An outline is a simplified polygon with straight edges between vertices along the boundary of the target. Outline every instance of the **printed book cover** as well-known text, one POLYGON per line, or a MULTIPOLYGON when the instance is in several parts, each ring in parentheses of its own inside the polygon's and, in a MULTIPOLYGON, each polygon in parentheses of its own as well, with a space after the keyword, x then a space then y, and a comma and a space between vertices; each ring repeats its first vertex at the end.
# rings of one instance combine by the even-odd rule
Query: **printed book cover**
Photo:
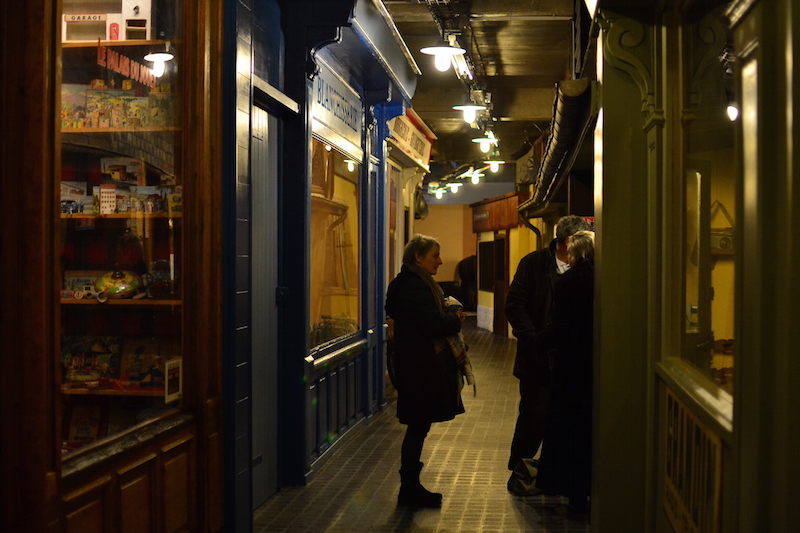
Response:
POLYGON ((61 127, 64 129, 73 129, 85 127, 86 115, 86 105, 88 85, 70 84, 62 84, 61 89, 61 127))
POLYGON ((177 96, 171 93, 149 92, 150 118, 150 126, 173 127, 178 125, 178 109, 176 103, 177 96))
POLYGON ((113 336, 88 336, 65 336, 62 340, 62 361, 64 381, 76 381, 83 382, 96 380, 102 377, 107 378, 118 378, 120 363, 120 338, 113 336))
POLYGON ((124 116, 123 101, 123 96, 132 96, 131 92, 118 90, 98 90, 88 89, 86 99, 86 115, 87 127, 92 128, 119 128, 123 127, 124 116))

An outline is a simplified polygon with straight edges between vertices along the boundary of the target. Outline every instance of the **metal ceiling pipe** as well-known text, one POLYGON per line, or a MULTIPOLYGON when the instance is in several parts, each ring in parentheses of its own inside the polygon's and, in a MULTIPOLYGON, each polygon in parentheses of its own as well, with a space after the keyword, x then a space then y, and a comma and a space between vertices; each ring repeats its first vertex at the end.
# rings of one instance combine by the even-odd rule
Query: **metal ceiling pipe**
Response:
POLYGON ((517 208, 520 215, 527 219, 534 218, 543 212, 568 175, 585 136, 594 126, 596 115, 592 107, 592 80, 585 78, 560 81, 557 85, 551 129, 552 133, 548 141, 534 184, 534 191, 532 197, 517 208))

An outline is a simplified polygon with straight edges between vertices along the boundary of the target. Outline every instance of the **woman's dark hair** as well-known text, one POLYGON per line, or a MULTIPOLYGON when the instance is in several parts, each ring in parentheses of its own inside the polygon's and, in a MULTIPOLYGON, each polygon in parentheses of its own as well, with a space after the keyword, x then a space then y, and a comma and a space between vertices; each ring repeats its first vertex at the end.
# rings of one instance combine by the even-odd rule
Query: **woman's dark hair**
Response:
POLYGON ((418 254, 423 256, 427 254, 430 249, 439 245, 435 238, 426 235, 416 234, 407 244, 404 250, 403 257, 403 262, 413 264, 416 262, 416 255, 418 254))

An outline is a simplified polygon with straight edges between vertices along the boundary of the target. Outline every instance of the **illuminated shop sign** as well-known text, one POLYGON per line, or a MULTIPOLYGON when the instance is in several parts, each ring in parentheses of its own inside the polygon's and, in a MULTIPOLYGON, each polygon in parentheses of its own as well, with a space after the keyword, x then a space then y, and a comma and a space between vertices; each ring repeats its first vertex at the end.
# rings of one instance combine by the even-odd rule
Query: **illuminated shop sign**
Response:
POLYGON ((314 118, 338 133, 357 146, 361 145, 361 133, 363 125, 363 117, 362 104, 358 94, 350 88, 324 64, 320 62, 320 70, 314 81, 314 92, 312 104, 312 114, 314 118))
POLYGON ((432 144, 432 140, 427 137, 427 132, 422 129, 425 126, 419 126, 414 122, 421 122, 420 120, 412 110, 406 110, 408 116, 402 115, 393 118, 389 123, 389 128, 391 132, 390 141, 399 149, 417 164, 427 170, 429 164, 432 144))

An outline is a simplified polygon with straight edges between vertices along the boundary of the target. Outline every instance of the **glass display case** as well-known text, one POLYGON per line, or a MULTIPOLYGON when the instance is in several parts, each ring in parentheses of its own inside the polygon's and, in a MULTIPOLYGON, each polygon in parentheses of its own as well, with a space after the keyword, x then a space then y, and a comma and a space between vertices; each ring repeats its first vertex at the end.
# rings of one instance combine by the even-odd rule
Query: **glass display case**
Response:
POLYGON ((178 2, 87 2, 76 0, 63 2, 60 150, 60 242, 57 259, 60 263, 61 382, 62 414, 61 448, 67 453, 115 435, 181 407, 183 356, 182 342, 183 240, 183 195, 192 192, 184 186, 182 171, 182 128, 180 31, 175 25, 178 2))

